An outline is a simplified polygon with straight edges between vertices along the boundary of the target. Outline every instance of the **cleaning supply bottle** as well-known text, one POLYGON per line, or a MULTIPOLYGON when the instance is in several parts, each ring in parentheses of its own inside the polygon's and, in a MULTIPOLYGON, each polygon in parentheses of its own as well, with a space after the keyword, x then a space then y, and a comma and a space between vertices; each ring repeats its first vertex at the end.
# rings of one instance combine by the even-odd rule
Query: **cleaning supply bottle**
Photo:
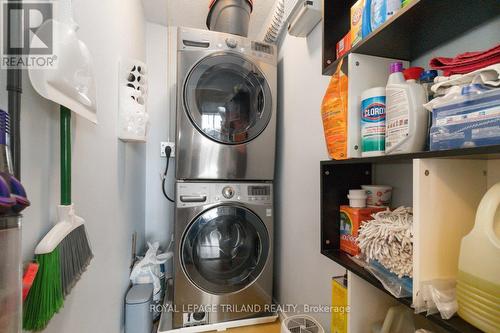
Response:
POLYGON ((412 0, 403 0, 402 3, 402 8, 403 8, 409 4, 412 0))
POLYGON ((419 81, 420 77, 420 75, 424 72, 424 68, 420 67, 411 67, 403 70, 403 75, 406 81, 413 80, 412 82, 416 82, 419 81))
POLYGON ((462 239, 458 266, 457 289, 458 315, 468 322, 487 333, 499 332, 500 322, 500 267, 499 263, 500 253, 500 182, 490 188, 484 196, 478 207, 474 226, 471 232, 462 239))
POLYGON ((374 29, 372 29, 371 24, 371 12, 372 2, 377 2, 380 0, 365 0, 365 5, 363 10, 362 23, 361 31, 363 39, 369 35, 374 29))
POLYGON ((385 87, 375 87, 364 91, 361 95, 361 139, 362 157, 383 155, 385 150, 385 132, 386 128, 385 121, 386 100, 385 91, 385 87))
POLYGON ((386 15, 385 20, 389 19, 389 18, 397 13, 402 6, 402 1, 400 0, 385 0, 385 5, 386 15))
POLYGON ((438 74, 436 70, 427 70, 422 72, 419 79, 421 84, 426 92, 427 96, 427 101, 429 101, 433 99, 434 98, 434 94, 431 88, 434 83, 434 78, 437 77, 437 73, 438 74))
MULTIPOLYGON (((434 98, 434 92, 430 89, 434 83, 434 79, 438 74, 436 70, 427 70, 422 72, 419 79, 420 83, 426 92, 427 103, 434 98)), ((425 147, 426 151, 430 149, 430 131, 432 123, 432 114, 430 111, 428 114, 428 119, 427 134, 425 147)))
POLYGON ((362 30, 362 37, 364 38, 380 26, 400 9, 402 4, 400 0, 365 0, 365 6, 363 11, 362 30))
POLYGON ((348 77, 342 70, 342 59, 339 63, 335 72, 332 76, 328 87, 321 104, 321 113, 324 131, 325 140, 328 152, 331 158, 336 159, 347 159, 347 153, 348 121, 347 117, 348 97, 347 99, 348 88, 348 77))
POLYGON ((407 82, 402 74, 403 66, 402 62, 395 62, 390 65, 390 74, 386 88, 386 127, 385 154, 409 153, 423 151, 425 147, 428 119, 428 115, 423 105, 426 101, 426 97, 425 92, 422 86, 416 82, 417 77, 411 76, 407 82))

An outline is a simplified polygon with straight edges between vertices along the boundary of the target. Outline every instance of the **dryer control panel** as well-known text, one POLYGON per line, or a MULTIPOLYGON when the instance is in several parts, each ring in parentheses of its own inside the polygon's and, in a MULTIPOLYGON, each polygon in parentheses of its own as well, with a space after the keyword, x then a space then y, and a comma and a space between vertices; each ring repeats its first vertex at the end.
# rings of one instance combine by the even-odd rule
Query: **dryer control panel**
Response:
POLYGON ((223 183, 219 182, 213 183, 197 183, 177 182, 176 207, 189 207, 200 206, 222 202, 237 202, 251 204, 272 205, 272 184, 268 183, 223 183))
POLYGON ((277 58, 277 50, 275 45, 264 43, 266 42, 254 41, 243 37, 225 33, 183 27, 179 28, 178 47, 178 51, 230 51, 253 57, 260 61, 268 62, 272 64, 276 64, 277 58))

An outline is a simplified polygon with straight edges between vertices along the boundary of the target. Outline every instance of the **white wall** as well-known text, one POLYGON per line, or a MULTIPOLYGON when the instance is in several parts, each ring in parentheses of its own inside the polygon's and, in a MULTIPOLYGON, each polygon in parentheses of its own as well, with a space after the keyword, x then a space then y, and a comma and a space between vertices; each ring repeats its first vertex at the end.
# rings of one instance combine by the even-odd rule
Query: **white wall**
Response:
MULTIPOLYGON (((169 202, 163 195, 161 189, 161 177, 165 168, 166 159, 160 156, 160 141, 175 140, 175 133, 169 133, 170 116, 169 91, 167 74, 169 57, 168 50, 168 27, 152 23, 147 23, 146 46, 146 57, 149 70, 149 93, 147 106, 150 119, 150 125, 146 147, 146 236, 147 241, 158 241, 164 250, 168 247, 173 228, 174 204, 169 202)), ((174 159, 171 159, 168 174, 166 189, 171 198, 175 197, 173 184, 175 171, 174 159)))
MULTIPOLYGON (((278 113, 277 198, 275 273, 275 296, 280 303, 314 304, 331 305, 331 276, 345 274, 344 269, 320 253, 320 161, 328 158, 324 141, 320 110, 321 101, 330 78, 321 75, 321 24, 319 24, 307 39, 287 36, 280 49, 278 75, 278 88, 279 92, 278 113)), ((327 330, 330 326, 330 313, 313 314, 327 330)))
MULTIPOLYGON (((50 333, 71 332, 75 333, 102 332, 120 332, 123 328, 123 301, 128 283, 130 257, 131 235, 136 230, 139 235, 139 246, 144 242, 144 198, 145 150, 143 145, 122 143, 117 139, 116 132, 118 98, 117 94, 118 62, 119 57, 130 57, 145 60, 145 26, 142 6, 140 0, 112 1, 87 0, 74 3, 77 21, 80 25, 79 36, 88 46, 93 56, 97 83, 98 125, 94 125, 81 118, 73 116, 73 173, 73 200, 76 204, 78 214, 85 218, 87 230, 95 257, 86 272, 65 301, 64 307, 52 320, 44 332, 50 333)), ((23 225, 23 256, 26 261, 32 258, 34 247, 56 221, 55 209, 59 201, 59 116, 57 105, 38 96, 31 87, 28 77, 24 74, 22 102, 22 180, 33 205, 25 211, 23 225)), ((1 107, 6 108, 5 71, 1 70, 1 107)))
POLYGON ((440 56, 441 57, 454 57, 458 54, 470 51, 475 51, 486 50, 498 44, 500 40, 498 32, 500 31, 500 18, 496 18, 482 24, 463 35, 455 39, 443 44, 436 48, 422 55, 411 63, 412 66, 420 66, 425 68, 429 68, 429 60, 434 57, 440 56))

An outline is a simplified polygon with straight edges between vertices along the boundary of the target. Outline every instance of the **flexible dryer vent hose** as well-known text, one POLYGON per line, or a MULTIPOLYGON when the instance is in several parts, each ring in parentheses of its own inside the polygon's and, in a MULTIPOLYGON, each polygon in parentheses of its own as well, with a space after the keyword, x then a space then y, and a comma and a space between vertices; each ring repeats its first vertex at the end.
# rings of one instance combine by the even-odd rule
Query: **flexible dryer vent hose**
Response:
POLYGON ((284 26, 285 16, 285 0, 277 0, 273 15, 270 22, 265 35, 264 40, 266 43, 276 44, 284 26))

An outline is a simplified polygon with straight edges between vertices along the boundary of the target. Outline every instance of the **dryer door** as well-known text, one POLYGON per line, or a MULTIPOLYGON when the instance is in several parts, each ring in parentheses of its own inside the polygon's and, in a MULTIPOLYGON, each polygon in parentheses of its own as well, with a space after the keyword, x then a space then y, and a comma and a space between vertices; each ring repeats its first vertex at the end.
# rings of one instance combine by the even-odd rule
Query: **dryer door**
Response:
POLYGON ((249 209, 237 206, 224 205, 209 209, 196 218, 188 228, 183 238, 181 246, 181 261, 183 269, 190 280, 199 288, 211 294, 224 294, 238 291, 252 284, 258 277, 264 268, 269 252, 269 238, 267 230, 261 219, 249 209))
POLYGON ((204 58, 192 69, 184 84, 184 106, 191 120, 198 130, 210 139, 226 144, 239 144, 247 142, 258 136, 266 127, 271 117, 272 107, 271 91, 263 75, 257 67, 249 61, 239 55, 231 53, 219 53, 204 58))

